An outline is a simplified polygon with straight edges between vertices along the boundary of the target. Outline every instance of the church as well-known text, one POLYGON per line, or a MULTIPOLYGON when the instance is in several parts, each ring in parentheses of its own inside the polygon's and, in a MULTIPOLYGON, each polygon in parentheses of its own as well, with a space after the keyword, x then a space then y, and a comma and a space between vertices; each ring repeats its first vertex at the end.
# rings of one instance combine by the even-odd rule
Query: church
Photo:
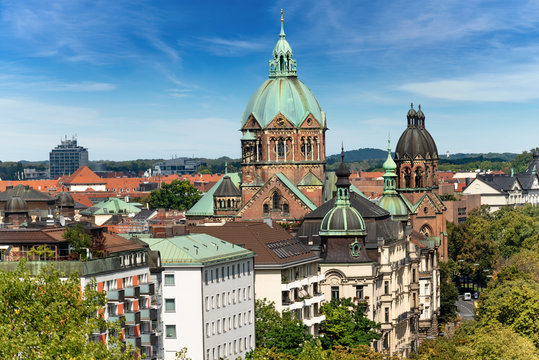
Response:
POLYGON ((325 150, 326 117, 313 93, 297 76, 297 63, 293 56, 292 49, 285 36, 283 18, 281 13, 281 30, 269 63, 269 75, 267 80, 259 86, 250 99, 242 116, 241 125, 241 152, 242 156, 241 173, 226 174, 186 215, 189 221, 212 220, 254 220, 271 219, 275 221, 288 222, 300 221, 307 214, 322 204, 326 161, 325 150))

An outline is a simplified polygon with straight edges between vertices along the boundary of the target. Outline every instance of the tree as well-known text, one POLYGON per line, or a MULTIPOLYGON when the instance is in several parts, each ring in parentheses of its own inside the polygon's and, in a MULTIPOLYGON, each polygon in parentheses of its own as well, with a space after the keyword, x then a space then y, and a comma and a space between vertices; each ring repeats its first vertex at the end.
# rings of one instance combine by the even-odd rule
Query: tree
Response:
POLYGON ((92 242, 91 236, 85 232, 81 224, 78 224, 74 227, 67 227, 62 236, 74 249, 72 254, 76 255, 76 259, 81 259, 85 260, 87 258, 87 254, 86 249, 90 249, 92 242))
POLYGON ((456 317, 456 306, 455 304, 458 299, 458 292, 457 288, 453 282, 453 275, 458 272, 456 263, 451 258, 446 262, 440 262, 440 315, 438 318, 439 323, 444 324, 456 317))
POLYGON ((377 329, 380 329, 380 324, 369 320, 365 315, 368 305, 365 301, 355 304, 348 298, 334 299, 330 302, 322 305, 320 311, 326 318, 320 325, 320 330, 323 335, 322 340, 322 344, 326 349, 337 346, 353 347, 359 345, 369 345, 374 340, 380 339, 377 329))
POLYGON ((150 193, 149 206, 153 209, 159 208, 172 209, 183 211, 190 209, 201 197, 200 193, 188 180, 174 180, 169 184, 162 183, 161 189, 155 190, 150 193))
POLYGON ((296 317, 294 313, 287 311, 283 311, 282 315, 276 310, 273 302, 269 302, 265 299, 255 301, 255 333, 257 346, 269 349, 274 349, 285 354, 296 355, 301 351, 301 347, 304 342, 312 337, 307 333, 307 327, 296 317))
POLYGON ((524 337, 519 335, 510 329, 500 325, 482 326, 472 321, 462 324, 451 337, 442 337, 435 340, 427 340, 423 341, 417 353, 412 355, 410 359, 423 360, 474 360, 478 359, 489 360, 507 360, 511 359, 528 360, 537 360, 538 358, 532 342, 524 337))
POLYGON ((22 260, 14 272, 0 272, 0 359, 102 359, 125 360, 135 358, 131 348, 124 352, 122 344, 117 337, 110 335, 107 344, 91 340, 92 334, 97 331, 111 331, 115 329, 113 325, 97 317, 98 310, 105 306, 105 295, 95 290, 95 282, 86 287, 82 292, 80 288, 80 278, 75 274, 62 281, 63 276, 51 266, 44 267, 39 274, 32 276, 26 266, 26 261, 22 260))

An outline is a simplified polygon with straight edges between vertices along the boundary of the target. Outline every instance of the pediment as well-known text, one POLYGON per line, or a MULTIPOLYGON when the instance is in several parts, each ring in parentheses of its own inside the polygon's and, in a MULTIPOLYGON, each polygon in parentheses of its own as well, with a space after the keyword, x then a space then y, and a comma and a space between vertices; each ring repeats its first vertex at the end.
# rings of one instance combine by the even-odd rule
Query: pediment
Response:
POLYGON ((266 128, 281 129, 292 129, 296 127, 281 113, 278 113, 272 120, 268 125, 266 128))
POLYGON ((305 129, 313 129, 313 128, 317 129, 322 128, 322 126, 319 122, 313 115, 312 113, 309 113, 305 118, 300 125, 300 128, 305 129))
POLYGON ((261 127, 258 121, 252 113, 248 118, 248 119, 245 123, 242 128, 242 130, 257 130, 261 129, 261 127))

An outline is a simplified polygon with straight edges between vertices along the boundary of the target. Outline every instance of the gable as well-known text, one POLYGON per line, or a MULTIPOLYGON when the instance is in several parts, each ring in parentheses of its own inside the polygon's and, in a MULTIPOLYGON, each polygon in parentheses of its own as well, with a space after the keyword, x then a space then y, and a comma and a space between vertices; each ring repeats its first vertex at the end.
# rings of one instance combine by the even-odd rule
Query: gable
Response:
POLYGON ((295 127, 282 113, 278 113, 267 126, 267 128, 288 129, 294 129, 295 127))
POLYGON ((251 209, 255 209, 254 213, 261 213, 265 203, 271 206, 271 198, 276 191, 280 197, 281 196, 288 206, 291 216, 294 210, 295 209, 300 208, 303 214, 301 217, 315 209, 316 209, 316 205, 296 187, 281 173, 279 173, 270 178, 242 207, 237 214, 239 216, 244 216, 251 209))
POLYGON ((466 189, 464 189, 463 194, 471 194, 488 195, 492 194, 493 195, 497 195, 502 194, 502 192, 495 188, 478 178, 476 178, 470 183, 466 189))
POLYGON ((300 125, 300 128, 304 129, 321 128, 323 127, 319 122, 312 114, 313 113, 309 113, 305 118, 300 125))
POLYGON ((242 128, 242 130, 260 130, 261 128, 261 126, 256 118, 251 114, 248 119, 245 123, 242 128))
POLYGON ((433 216, 439 213, 443 212, 443 203, 438 203, 437 198, 431 198, 431 196, 436 197, 436 195, 426 194, 420 198, 420 200, 414 205, 416 216, 433 216))

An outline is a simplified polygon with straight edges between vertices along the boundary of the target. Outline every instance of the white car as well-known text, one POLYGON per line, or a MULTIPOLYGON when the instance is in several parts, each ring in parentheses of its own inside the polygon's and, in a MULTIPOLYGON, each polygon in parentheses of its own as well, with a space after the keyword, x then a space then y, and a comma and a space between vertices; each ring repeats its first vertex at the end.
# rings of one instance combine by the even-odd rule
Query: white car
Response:
POLYGON ((472 300, 472 296, 471 293, 467 292, 468 293, 464 293, 463 299, 466 301, 470 301, 472 300))

